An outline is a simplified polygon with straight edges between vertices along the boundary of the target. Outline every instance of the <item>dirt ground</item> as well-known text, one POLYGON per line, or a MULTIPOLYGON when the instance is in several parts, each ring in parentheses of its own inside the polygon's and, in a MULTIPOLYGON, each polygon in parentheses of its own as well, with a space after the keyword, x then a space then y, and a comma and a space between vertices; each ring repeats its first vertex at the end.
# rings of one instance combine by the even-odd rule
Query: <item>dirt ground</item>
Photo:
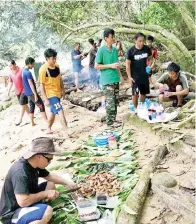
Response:
MULTIPOLYGON (((29 149, 31 140, 36 137, 47 136, 45 133, 46 125, 37 109, 35 115, 36 126, 32 128, 29 122, 27 114, 22 124, 18 128, 14 124, 17 120, 20 108, 15 99, 13 105, 4 111, 0 113, 0 183, 0 190, 1 190, 6 173, 10 167, 23 153, 29 149)), ((100 118, 82 108, 77 107, 71 108, 68 106, 64 105, 65 112, 69 127, 78 135, 78 139, 67 140, 63 139, 63 133, 61 132, 51 136, 58 139, 58 144, 61 140, 60 150, 64 150, 77 148, 89 135, 105 129, 106 125, 100 122, 100 118)), ((150 189, 145 203, 141 219, 139 224, 172 224, 170 223, 178 224, 191 224, 186 218, 181 216, 178 214, 173 212, 157 198, 157 196, 153 194, 150 189)), ((154 153, 156 147, 161 143, 165 143, 166 137, 157 135, 149 129, 151 128, 140 125, 135 125, 134 122, 127 122, 123 127, 135 130, 133 137, 137 143, 137 148, 139 151, 139 159, 140 169, 146 166, 154 153)), ((169 153, 157 168, 156 172, 167 172, 173 176, 178 182, 182 181, 188 175, 194 173, 194 166, 195 162, 194 159, 184 153, 183 150, 178 150, 171 147, 169 149, 169 153)), ((120 120, 125 114, 129 113, 128 105, 128 101, 120 104, 118 116, 120 120)), ((195 196, 194 190, 192 190, 185 188, 179 189, 179 193, 193 197, 195 196)), ((53 130, 59 130, 61 126, 57 117, 53 130)), ((56 161, 52 163, 55 165, 56 161)))

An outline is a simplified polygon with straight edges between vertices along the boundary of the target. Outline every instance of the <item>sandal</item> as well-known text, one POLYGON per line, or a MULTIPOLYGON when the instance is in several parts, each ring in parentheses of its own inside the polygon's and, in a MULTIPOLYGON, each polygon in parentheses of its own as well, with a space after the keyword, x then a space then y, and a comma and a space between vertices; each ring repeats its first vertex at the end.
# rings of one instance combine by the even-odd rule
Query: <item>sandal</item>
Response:
POLYGON ((14 125, 18 126, 23 122, 18 122, 20 123, 17 123, 14 125))
POLYGON ((58 132, 51 130, 49 130, 49 132, 48 130, 46 134, 56 134, 58 132))
POLYGON ((122 123, 119 123, 115 122, 111 125, 109 125, 109 127, 114 128, 118 128, 122 126, 122 123))

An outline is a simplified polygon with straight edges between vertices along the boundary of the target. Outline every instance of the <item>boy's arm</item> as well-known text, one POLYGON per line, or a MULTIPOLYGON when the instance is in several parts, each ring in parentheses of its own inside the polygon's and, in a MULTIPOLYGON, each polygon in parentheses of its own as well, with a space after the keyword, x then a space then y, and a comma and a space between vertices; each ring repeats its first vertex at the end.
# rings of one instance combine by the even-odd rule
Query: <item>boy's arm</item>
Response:
POLYGON ((135 81, 134 80, 131 75, 131 60, 126 59, 126 70, 129 81, 131 85, 132 86, 135 81))
POLYGON ((65 90, 62 77, 61 78, 60 82, 61 80, 61 85, 62 97, 64 101, 65 99, 65 90))
POLYGON ((44 83, 40 83, 41 91, 41 93, 44 99, 46 106, 49 106, 50 104, 46 94, 45 85, 44 83))
POLYGON ((12 78, 10 78, 8 86, 8 96, 10 96, 10 92, 12 88, 13 84, 12 80, 10 79, 12 78))
POLYGON ((156 62, 156 60, 153 56, 152 61, 152 63, 150 67, 151 67, 151 70, 153 68, 156 62))
POLYGON ((121 84, 124 84, 124 79, 120 70, 120 68, 118 68, 118 71, 120 76, 121 84))
POLYGON ((41 93, 44 99, 46 106, 49 106, 50 104, 47 97, 46 92, 45 86, 46 78, 46 74, 47 70, 45 68, 41 67, 39 70, 39 74, 38 81, 40 84, 41 89, 41 93))
POLYGON ((190 94, 189 93, 189 89, 185 89, 183 90, 182 90, 178 92, 168 92, 168 96, 182 96, 190 94))
POLYGON ((119 63, 108 64, 106 65, 95 63, 95 69, 99 70, 110 69, 118 69, 119 67, 119 63))
POLYGON ((150 56, 148 56, 148 67, 149 65, 152 69, 153 59, 152 55, 150 56))
POLYGON ((39 101, 38 100, 38 96, 34 86, 33 81, 32 79, 28 79, 28 82, 33 93, 35 98, 35 102, 39 101))
POLYGON ((95 63, 95 69, 99 70, 112 69, 118 69, 120 65, 117 61, 117 63, 109 64, 103 64, 103 53, 101 49, 99 49, 96 56, 95 63))
POLYGON ((154 53, 153 62, 151 66, 151 68, 153 68, 155 64, 157 59, 158 59, 158 52, 156 48, 156 51, 154 53))

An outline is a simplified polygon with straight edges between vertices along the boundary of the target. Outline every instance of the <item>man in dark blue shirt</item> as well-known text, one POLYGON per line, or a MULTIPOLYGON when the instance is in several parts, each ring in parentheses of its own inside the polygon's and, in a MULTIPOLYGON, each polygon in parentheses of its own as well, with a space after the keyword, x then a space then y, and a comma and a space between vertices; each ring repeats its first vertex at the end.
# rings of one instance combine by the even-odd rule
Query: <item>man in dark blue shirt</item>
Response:
POLYGON ((73 65, 73 69, 75 80, 75 85, 78 92, 80 92, 79 87, 79 82, 78 77, 83 68, 82 63, 81 65, 81 61, 88 55, 86 54, 82 54, 80 50, 80 43, 76 43, 75 46, 74 50, 72 50, 71 55, 73 65))
POLYGON ((37 92, 36 87, 32 74, 29 70, 30 68, 31 70, 34 66, 35 61, 33 58, 29 57, 25 60, 25 65, 26 65, 22 72, 22 79, 24 88, 24 92, 27 97, 28 97, 29 107, 29 114, 31 119, 32 125, 33 126, 37 125, 34 122, 34 115, 35 105, 37 105, 39 107, 40 111, 41 112, 44 119, 48 122, 45 110, 45 107, 43 102, 41 98, 37 92))

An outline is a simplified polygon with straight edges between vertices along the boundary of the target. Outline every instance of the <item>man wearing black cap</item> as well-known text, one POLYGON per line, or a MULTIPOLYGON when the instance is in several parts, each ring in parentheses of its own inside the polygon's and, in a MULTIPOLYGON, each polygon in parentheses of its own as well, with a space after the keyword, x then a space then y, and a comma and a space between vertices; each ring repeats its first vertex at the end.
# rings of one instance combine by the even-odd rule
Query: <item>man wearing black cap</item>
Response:
POLYGON ((59 154, 54 147, 53 140, 45 137, 41 137, 33 140, 31 150, 24 154, 10 169, 6 177, 4 185, 2 191, 0 202, 0 214, 1 222, 7 224, 45 224, 49 222, 52 216, 52 208, 45 203, 41 201, 45 199, 53 200, 57 198, 59 194, 55 189, 55 184, 59 184, 68 186, 70 188, 76 188, 76 183, 68 181, 54 174, 50 173, 45 169, 49 164, 53 158, 53 156, 59 154), (38 184, 38 178, 41 177, 47 181, 39 185, 38 184))

